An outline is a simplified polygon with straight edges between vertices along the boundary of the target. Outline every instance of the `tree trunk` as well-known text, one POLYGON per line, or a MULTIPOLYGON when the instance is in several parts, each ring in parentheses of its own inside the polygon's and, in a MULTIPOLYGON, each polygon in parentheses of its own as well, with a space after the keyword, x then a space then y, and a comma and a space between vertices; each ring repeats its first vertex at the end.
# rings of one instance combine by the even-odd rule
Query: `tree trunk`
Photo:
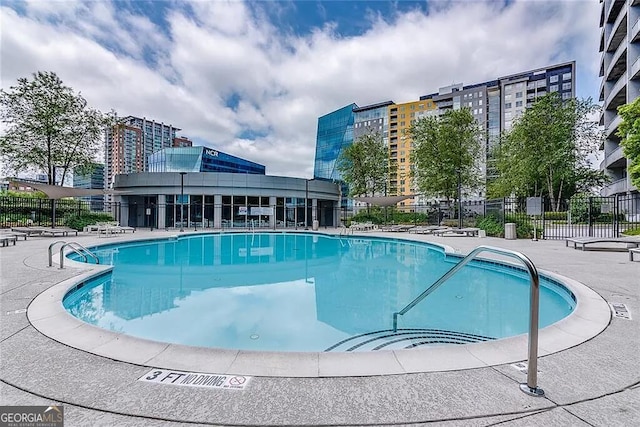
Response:
POLYGON ((555 211, 557 211, 556 206, 556 202, 555 195, 553 189, 553 172, 550 170, 547 175, 547 181, 548 191, 552 208, 555 211))

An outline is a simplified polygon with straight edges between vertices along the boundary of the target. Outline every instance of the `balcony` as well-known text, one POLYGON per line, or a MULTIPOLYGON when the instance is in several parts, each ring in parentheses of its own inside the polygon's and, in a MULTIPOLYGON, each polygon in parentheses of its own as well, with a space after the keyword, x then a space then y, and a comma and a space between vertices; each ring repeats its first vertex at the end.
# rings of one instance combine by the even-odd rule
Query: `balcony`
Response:
POLYGON ((640 40, 640 18, 637 18, 635 22, 631 28, 630 37, 628 38, 632 41, 630 42, 636 42, 639 38, 640 40))
POLYGON ((602 196, 609 196, 621 193, 626 193, 628 189, 627 178, 623 178, 612 182, 604 186, 600 192, 602 196))
POLYGON ((605 47, 605 51, 611 52, 617 49, 622 42, 626 39, 627 31, 627 13, 620 13, 612 27, 612 31, 606 42, 605 47))
POLYGON ((627 160, 624 156, 623 151, 623 146, 619 146, 611 152, 605 155, 604 163, 605 167, 609 169, 618 168, 622 168, 626 167, 627 160))
POLYGON ((608 95, 605 99, 604 105, 605 109, 610 110, 617 110, 618 107, 626 103, 626 90, 627 80, 626 75, 623 74, 614 85, 608 95))
POLYGON ((619 126, 621 124, 622 120, 621 116, 617 115, 616 116, 608 125, 605 129, 605 138, 608 138, 612 137, 619 126))
POLYGON ((610 62, 606 72, 605 77, 607 81, 615 80, 625 73, 627 68, 627 63, 626 59, 627 45, 625 44, 620 44, 618 48, 615 52, 611 57, 611 62, 610 62))
POLYGON ((630 79, 635 80, 640 79, 640 58, 636 58, 636 59, 631 66, 629 72, 630 79))
POLYGON ((605 15, 606 17, 606 22, 611 23, 615 21, 615 20, 618 16, 623 6, 624 6, 625 0, 613 0, 609 6, 608 10, 607 10, 605 15))

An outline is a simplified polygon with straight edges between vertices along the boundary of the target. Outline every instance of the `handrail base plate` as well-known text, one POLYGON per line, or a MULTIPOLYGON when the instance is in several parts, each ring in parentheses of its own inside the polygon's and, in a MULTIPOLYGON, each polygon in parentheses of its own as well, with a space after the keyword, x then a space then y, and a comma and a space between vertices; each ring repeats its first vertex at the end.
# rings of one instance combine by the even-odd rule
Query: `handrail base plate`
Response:
POLYGON ((527 383, 520 383, 519 386, 522 392, 523 392, 528 395, 536 397, 542 397, 544 396, 544 392, 541 388, 535 387, 537 388, 533 388, 529 387, 527 383))

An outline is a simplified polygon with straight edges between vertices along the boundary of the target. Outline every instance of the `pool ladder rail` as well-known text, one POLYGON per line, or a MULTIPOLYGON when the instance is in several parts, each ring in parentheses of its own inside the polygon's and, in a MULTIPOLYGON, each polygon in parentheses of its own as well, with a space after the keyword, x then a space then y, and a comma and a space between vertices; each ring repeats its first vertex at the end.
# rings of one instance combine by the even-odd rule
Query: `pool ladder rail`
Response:
POLYGON ((99 258, 92 252, 85 247, 78 243, 74 242, 57 241, 49 245, 48 250, 48 264, 50 268, 53 264, 53 247, 58 244, 62 244, 59 251, 60 257, 59 268, 62 269, 64 268, 64 249, 68 247, 74 252, 82 257, 86 263, 90 257, 94 260, 96 264, 99 264, 99 258))
POLYGON ((522 253, 510 250, 483 245, 476 248, 466 256, 446 273, 408 304, 401 310, 393 314, 393 332, 397 331, 398 316, 403 315, 433 292, 457 272, 483 252, 487 252, 515 258, 522 262, 528 271, 530 278, 530 302, 528 344, 528 362, 527 383, 520 383, 520 389, 525 393, 532 396, 544 396, 544 391, 537 387, 537 367, 538 345, 539 315, 539 276, 536 268, 532 261, 522 253))
POLYGON ((325 352, 340 351, 350 352, 359 351, 372 351, 401 348, 406 349, 446 344, 466 344, 494 340, 495 338, 466 333, 438 329, 422 328, 410 328, 406 329, 398 329, 394 330, 390 329, 364 333, 347 338, 331 346, 324 350, 325 352))

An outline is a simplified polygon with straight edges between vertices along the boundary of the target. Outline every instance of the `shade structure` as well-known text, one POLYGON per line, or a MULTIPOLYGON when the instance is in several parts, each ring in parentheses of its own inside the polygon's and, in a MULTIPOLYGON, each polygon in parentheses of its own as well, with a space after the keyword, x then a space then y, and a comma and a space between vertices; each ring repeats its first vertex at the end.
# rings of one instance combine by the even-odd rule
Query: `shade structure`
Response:
POLYGON ((354 200, 374 205, 383 207, 395 205, 400 202, 407 199, 416 197, 414 195, 404 195, 400 196, 386 196, 364 197, 355 197, 354 200))
POLYGON ((98 189, 89 189, 59 186, 40 183, 35 183, 31 181, 11 180, 14 183, 31 187, 46 194, 49 199, 60 199, 70 197, 79 197, 96 195, 117 194, 126 193, 121 191, 98 189))

